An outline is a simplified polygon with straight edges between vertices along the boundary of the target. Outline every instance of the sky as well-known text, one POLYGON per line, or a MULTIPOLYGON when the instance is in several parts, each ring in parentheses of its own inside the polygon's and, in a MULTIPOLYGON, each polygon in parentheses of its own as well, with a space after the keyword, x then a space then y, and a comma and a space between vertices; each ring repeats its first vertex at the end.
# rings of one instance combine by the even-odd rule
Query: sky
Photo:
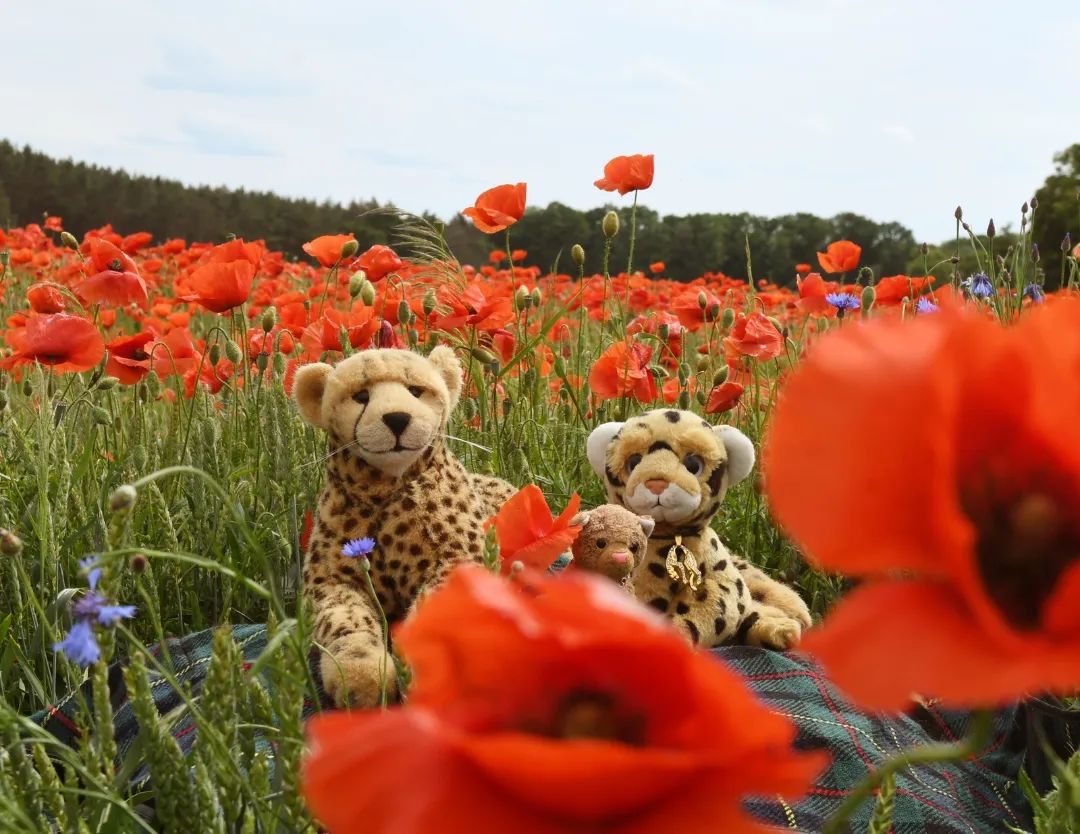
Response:
POLYGON ((532 206, 557 201, 582 209, 621 199, 593 187, 607 159, 618 154, 654 153, 656 176, 641 202, 666 214, 745 211, 769 215, 804 211, 826 216, 848 210, 910 227, 921 241, 951 237, 958 203, 976 228, 993 216, 999 229, 1018 221, 1020 205, 1052 170, 1052 155, 1080 139, 1080 17, 1062 0, 947 2, 856 0, 570 0, 303 2, 109 0, 24 3, 0 0, 4 24, 4 83, 0 84, 0 137, 56 155, 173 179, 341 201, 372 198, 448 218, 493 184, 525 181, 532 206))

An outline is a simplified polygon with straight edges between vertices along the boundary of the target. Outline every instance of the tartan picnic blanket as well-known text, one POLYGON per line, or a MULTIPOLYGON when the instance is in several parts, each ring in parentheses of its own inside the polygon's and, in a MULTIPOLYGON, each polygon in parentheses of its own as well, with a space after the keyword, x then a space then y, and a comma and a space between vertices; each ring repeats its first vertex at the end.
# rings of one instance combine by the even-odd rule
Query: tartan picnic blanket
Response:
MULTIPOLYGON (((783 831, 818 832, 855 785, 878 763, 911 746, 963 737, 971 714, 943 711, 928 705, 909 715, 875 715, 866 713, 849 704, 817 667, 805 657, 746 647, 716 649, 717 656, 741 674, 763 702, 791 719, 798 728, 797 748, 829 750, 833 762, 805 799, 789 803, 777 798, 754 798, 745 803, 751 814, 783 831)), ((959 764, 913 766, 897 776, 893 834, 977 834, 1006 831, 1006 824, 1030 828, 1030 813, 1015 781, 1026 749, 1022 707, 1012 707, 996 713, 991 744, 973 760, 959 764)), ((210 662, 212 630, 166 641, 177 679, 198 695, 210 662)), ((109 681, 119 755, 123 758, 138 737, 138 727, 129 702, 119 664, 110 668, 109 681)), ((37 722, 63 741, 74 745, 78 732, 75 721, 79 699, 73 696, 33 717, 37 722)), ((247 664, 254 662, 267 645, 265 625, 234 626, 233 635, 247 664)), ((184 701, 167 680, 151 672, 152 693, 161 715, 173 713, 184 701)), ((185 710, 172 723, 172 732, 186 756, 193 747, 198 730, 185 710)), ((865 832, 874 804, 869 799, 855 816, 851 832, 865 832)), ((148 774, 142 768, 133 775, 133 792, 145 786, 148 774)), ((305 703, 305 714, 311 715, 321 705, 305 703)), ((160 645, 153 652, 163 657, 160 645)))

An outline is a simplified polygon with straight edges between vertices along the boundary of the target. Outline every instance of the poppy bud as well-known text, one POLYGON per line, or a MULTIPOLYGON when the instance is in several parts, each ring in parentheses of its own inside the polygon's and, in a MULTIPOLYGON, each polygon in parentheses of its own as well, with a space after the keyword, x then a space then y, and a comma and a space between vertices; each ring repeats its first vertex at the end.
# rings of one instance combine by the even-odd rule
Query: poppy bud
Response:
POLYGON ((721 325, 725 328, 730 328, 734 322, 735 317, 735 313, 734 309, 729 307, 723 310, 721 318, 721 325))
POLYGON ((9 402, 8 395, 5 390, 0 390, 0 412, 6 409, 9 402))
POLYGON ((972 232, 971 228, 969 224, 963 221, 961 225, 965 232, 970 233, 972 232))
POLYGON ((349 294, 351 298, 355 298, 359 295, 366 280, 363 276, 362 271, 351 275, 349 282, 349 294))
POLYGON ((472 353, 473 357, 483 364, 490 364, 496 361, 497 357, 490 351, 480 346, 473 348, 472 353))
POLYGON ((350 355, 352 346, 348 330, 344 325, 339 325, 339 330, 338 337, 342 352, 346 357, 350 355))
POLYGON ((949 263, 954 265, 958 264, 960 259, 956 256, 954 255, 949 258, 949 263))
POLYGON ((272 306, 268 306, 264 311, 261 318, 261 326, 265 334, 268 333, 275 327, 277 320, 276 308, 272 306))
POLYGON ((954 212, 954 218, 959 221, 963 216, 962 207, 958 205, 954 212))
POLYGON ((1061 248, 1062 252, 1068 252, 1071 248, 1071 237, 1069 232, 1066 232, 1064 236, 1062 241, 1061 248))
POLYGON ((136 574, 143 574, 149 565, 149 561, 145 554, 139 553, 135 553, 131 558, 129 565, 131 571, 136 574))
POLYGON ((670 329, 667 323, 661 323, 657 328, 657 335, 660 340, 665 342, 669 339, 670 329))
POLYGON ((680 392, 678 399, 678 404, 680 409, 687 410, 690 405, 690 396, 688 391, 684 390, 680 392))
POLYGON ((99 425, 108 426, 112 425, 112 417, 108 410, 100 407, 94 407, 92 410, 92 414, 95 424, 99 425))
POLYGON ((1031 250, 1031 259, 1033 263, 1038 263, 1040 259, 1040 255, 1039 248, 1037 243, 1032 243, 1031 250))
POLYGON ((365 276, 360 291, 360 295, 361 299, 366 306, 372 306, 375 300, 376 294, 375 286, 371 282, 367 281, 365 276))
POLYGON ((514 303, 515 309, 521 310, 526 309, 530 306, 531 298, 526 287, 523 285, 518 287, 514 294, 514 303))
POLYGON ((561 355, 555 357, 553 365, 553 370, 557 377, 565 379, 567 371, 565 361, 561 355))
POLYGON ((1032 211, 1036 210, 1038 206, 1038 201, 1037 196, 1033 195, 1030 201, 1030 204, 1032 211))
POLYGON ((425 294, 422 303, 422 308, 425 316, 430 316, 437 306, 437 301, 434 289, 430 287, 425 294))
POLYGON ((381 321, 379 332, 377 338, 377 343, 378 347, 389 347, 393 345, 394 339, 393 326, 385 319, 381 321))
POLYGON ((225 343, 225 349, 224 351, 227 359, 234 363, 238 363, 242 361, 243 355, 242 351, 238 344, 229 338, 225 343))
POLYGON ((260 372, 264 372, 268 366, 269 362, 269 355, 266 353, 260 352, 255 359, 256 366, 260 372))
POLYGON ((135 505, 137 497, 137 491, 134 486, 128 484, 124 484, 113 490, 109 497, 109 509, 113 512, 117 512, 130 509, 135 505))
POLYGON ((776 329, 781 335, 786 335, 785 330, 783 326, 779 320, 772 316, 768 316, 767 319, 776 329))
POLYGON ((280 376, 285 373, 287 366, 286 360, 283 354, 279 352, 273 355, 272 366, 275 374, 280 376))
POLYGON ((571 249, 571 256, 576 265, 580 267, 584 266, 585 256, 585 252, 583 248, 580 244, 574 244, 571 249))
POLYGON ((863 316, 867 316, 875 303, 876 297, 876 289, 872 286, 867 286, 862 289, 860 301, 863 313, 863 316))
POLYGON ((477 408, 475 399, 470 398, 463 400, 460 406, 464 420, 468 421, 475 417, 477 408))
POLYGON ((411 312, 408 302, 405 299, 401 299, 398 304, 397 313, 398 321, 407 324, 410 318, 411 312))
POLYGON ((33 391, 33 387, 29 379, 23 381, 22 387, 22 391, 24 396, 30 396, 33 391))
POLYGON ((1026 201, 1022 204, 1021 211, 1022 215, 1026 215, 1029 209, 1029 206, 1027 201, 1026 201))
POLYGON ((709 369, 711 361, 709 356, 705 355, 702 355, 698 357, 696 364, 696 372, 703 373, 709 369))
POLYGON ((619 232, 619 216, 613 209, 607 212, 602 221, 602 232, 606 238, 613 238, 619 232))
POLYGON ((996 228, 993 220, 991 218, 987 227, 986 236, 992 240, 996 235, 996 228))
POLYGON ((358 241, 355 239, 348 239, 342 246, 340 254, 340 258, 343 260, 354 256, 358 250, 358 241))
POLYGON ((541 291, 539 287, 535 287, 531 294, 531 299, 533 307, 539 308, 542 302, 542 295, 541 291))
POLYGON ((0 529, 0 553, 9 556, 16 556, 21 552, 23 545, 21 538, 11 531, 6 529, 0 529))
POLYGON ((713 376, 713 387, 717 387, 723 384, 727 380, 729 373, 729 368, 725 365, 713 376))
POLYGON ((678 367, 678 378, 680 383, 685 385, 691 374, 690 366, 685 362, 681 362, 678 367))
POLYGON ((710 321, 715 321, 719 317, 721 310, 720 306, 718 302, 713 302, 709 307, 707 311, 707 319, 710 321))
POLYGON ((210 348, 208 352, 208 358, 211 364, 212 365, 216 365, 220 359, 221 353, 220 343, 215 342, 210 348))
POLYGON ((705 406, 706 402, 706 396, 703 390, 699 389, 695 395, 695 399, 699 406, 705 406))
POLYGON ((708 305, 708 300, 707 296, 704 291, 700 291, 697 297, 697 303, 700 309, 705 310, 708 305))
POLYGON ((96 386, 99 390, 106 391, 110 390, 116 387, 120 382, 118 378, 111 376, 106 376, 99 381, 96 386))

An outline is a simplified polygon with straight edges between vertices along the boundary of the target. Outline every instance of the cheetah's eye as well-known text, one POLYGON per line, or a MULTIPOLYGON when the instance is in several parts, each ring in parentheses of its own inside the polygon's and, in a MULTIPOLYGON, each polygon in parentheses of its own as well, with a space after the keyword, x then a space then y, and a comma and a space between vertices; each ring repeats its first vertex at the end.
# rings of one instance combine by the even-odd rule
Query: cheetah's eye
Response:
POLYGON ((365 389, 357 392, 352 396, 354 401, 361 405, 367 405, 369 401, 370 397, 369 391, 365 389))
POLYGON ((642 456, 639 454, 633 454, 628 457, 625 465, 627 473, 631 473, 642 460, 642 456))
POLYGON ((602 550, 608 545, 606 539, 601 538, 597 539, 595 543, 598 548, 602 550))
POLYGON ((408 390, 414 397, 419 398, 425 393, 425 389, 419 386, 409 386, 408 390))
POLYGON ((689 454, 683 459, 683 464, 690 473, 695 476, 699 475, 702 471, 704 467, 704 463, 701 457, 695 454, 689 454))

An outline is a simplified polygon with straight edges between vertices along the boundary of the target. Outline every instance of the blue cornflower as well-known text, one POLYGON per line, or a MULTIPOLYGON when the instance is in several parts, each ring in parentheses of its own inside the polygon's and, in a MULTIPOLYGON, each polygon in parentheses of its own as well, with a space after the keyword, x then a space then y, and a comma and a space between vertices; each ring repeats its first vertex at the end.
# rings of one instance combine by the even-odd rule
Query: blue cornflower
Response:
POLYGON ((918 314, 925 314, 937 312, 939 309, 938 305, 926 298, 919 298, 919 299, 916 305, 916 310, 918 314))
POLYGON ((973 297, 983 299, 990 297, 995 292, 989 276, 983 273, 978 273, 968 278, 962 285, 973 297))
POLYGON ((367 537, 350 540, 342 548, 342 554, 349 558, 355 558, 368 555, 374 550, 376 543, 374 539, 367 537))
POLYGON ((100 650, 94 629, 95 622, 102 627, 113 627, 123 619, 129 619, 135 616, 136 606, 113 604, 96 589, 102 573, 97 557, 89 557, 79 562, 80 568, 87 573, 89 590, 70 607, 74 623, 64 640, 54 644, 53 649, 64 653, 74 662, 86 667, 100 659, 100 650))
POLYGON ((1043 302, 1045 298, 1045 293, 1039 285, 1035 284, 1029 284, 1024 288, 1023 293, 1024 296, 1029 298, 1032 302, 1037 304, 1043 302))
POLYGON ((856 310, 860 308, 861 304, 858 298, 853 295, 846 293, 830 293, 825 295, 825 301, 838 310, 856 310))

